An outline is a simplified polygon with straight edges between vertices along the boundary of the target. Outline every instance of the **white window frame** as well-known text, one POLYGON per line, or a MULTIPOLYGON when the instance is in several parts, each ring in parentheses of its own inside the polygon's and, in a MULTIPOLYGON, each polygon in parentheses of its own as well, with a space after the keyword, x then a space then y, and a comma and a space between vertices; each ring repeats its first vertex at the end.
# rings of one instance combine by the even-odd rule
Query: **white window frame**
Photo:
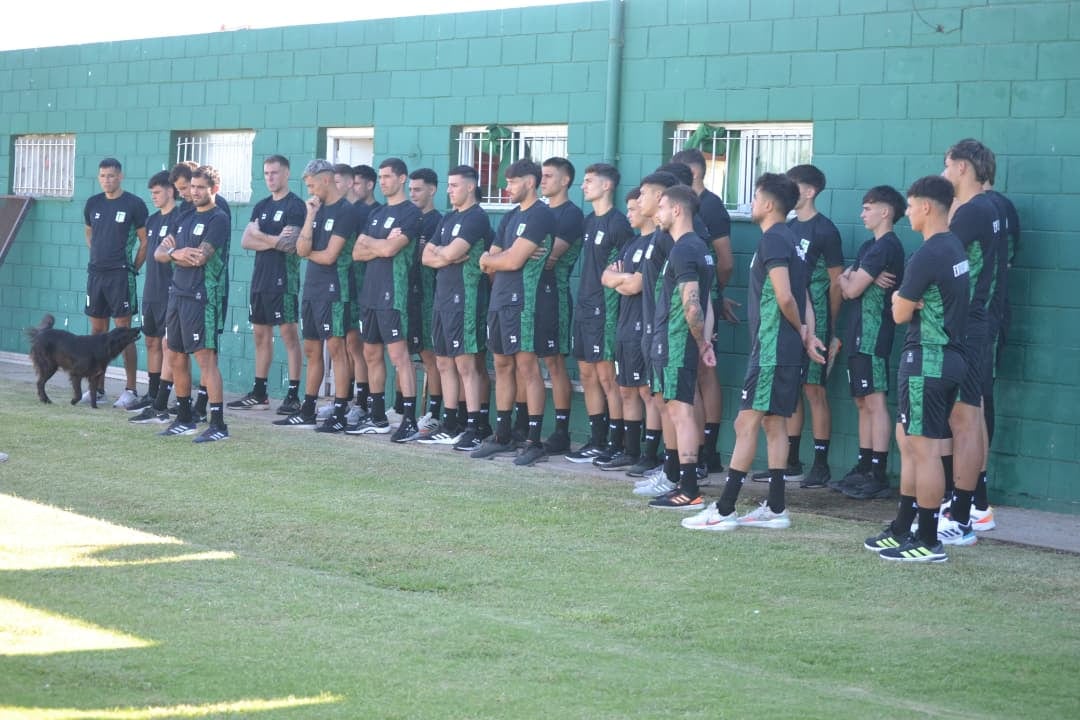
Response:
MULTIPOLYGON (((705 180, 706 187, 721 197, 733 216, 749 217, 756 178, 766 172, 784 173, 792 166, 811 163, 813 155, 813 123, 739 123, 707 122, 715 131, 699 148, 706 157, 707 164, 705 180), (738 149, 739 164, 738 168, 729 168, 727 158, 731 157, 733 149, 738 149)), ((686 142, 702 123, 678 123, 671 138, 673 153, 683 149, 686 142)))
POLYGON ((363 164, 373 166, 374 160, 374 139, 375 131, 374 127, 337 127, 326 129, 326 149, 327 159, 332 163, 346 163, 352 166, 363 164))
POLYGON ((174 131, 175 145, 175 162, 193 161, 201 165, 210 165, 217 170, 221 178, 219 193, 230 202, 245 203, 250 202, 252 195, 251 179, 253 172, 253 146, 255 130, 211 130, 207 131, 174 131))
MULTIPOLYGON (((456 136, 458 164, 469 165, 475 168, 480 176, 481 205, 484 209, 498 211, 510 209, 514 206, 502 190, 503 179, 498 176, 499 164, 496 156, 480 152, 480 145, 489 136, 490 128, 495 126, 471 125, 458 128, 456 136)), ((513 133, 510 138, 498 141, 504 152, 508 153, 511 162, 527 157, 539 164, 551 156, 567 157, 568 135, 568 126, 564 124, 545 124, 541 125, 502 125, 513 133)))
POLYGON ((75 158, 76 138, 75 134, 28 134, 15 137, 13 160, 12 194, 40 198, 56 198, 69 199, 74 196, 75 182, 75 158))

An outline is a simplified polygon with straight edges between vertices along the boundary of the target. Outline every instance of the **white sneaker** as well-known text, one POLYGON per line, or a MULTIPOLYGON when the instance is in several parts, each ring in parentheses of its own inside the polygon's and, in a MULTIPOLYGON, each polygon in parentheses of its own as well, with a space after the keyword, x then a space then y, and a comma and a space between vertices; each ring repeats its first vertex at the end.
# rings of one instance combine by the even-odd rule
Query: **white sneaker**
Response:
POLYGON ((660 476, 665 474, 664 471, 664 464, 660 464, 651 470, 647 471, 643 477, 647 479, 653 480, 660 476))
POLYGON ((939 542, 947 545, 964 546, 976 545, 977 537, 971 523, 967 525, 961 525, 950 517, 940 516, 937 529, 939 542))
POLYGON ((354 404, 351 404, 346 414, 346 425, 358 425, 361 415, 361 411, 359 407, 354 404))
POLYGON ((422 431, 433 428, 439 424, 438 418, 433 417, 431 413, 427 413, 417 420, 417 426, 420 431, 422 431))
POLYGON ((970 521, 973 528, 976 532, 983 532, 992 530, 996 528, 996 524, 992 506, 988 506, 987 510, 982 510, 972 507, 970 513, 970 521))
POLYGON ((391 408, 386 411, 387 419, 391 428, 399 426, 403 418, 403 416, 391 408))
POLYGON ((733 512, 727 515, 720 514, 716 503, 711 503, 705 509, 690 517, 684 518, 681 522, 682 527, 693 530, 718 531, 730 531, 736 529, 738 525, 737 513, 733 512))
POLYGON ((334 404, 331 402, 318 408, 316 412, 316 420, 320 421, 324 421, 329 418, 334 414, 334 404))
POLYGON ((769 508, 767 500, 754 510, 738 518, 737 522, 739 526, 750 527, 756 527, 776 529, 785 529, 790 527, 790 517, 786 509, 779 513, 775 513, 769 508))
POLYGON ((125 389, 113 404, 113 408, 120 408, 127 409, 137 403, 139 399, 137 394, 127 389, 125 389))
POLYGON ((662 473, 659 477, 655 479, 651 484, 640 487, 635 487, 633 491, 635 495, 655 497, 671 491, 675 489, 676 485, 668 480, 667 475, 662 473))
POLYGON ((6 462, 8 459, 8 454, 3 452, 0 452, 0 463, 6 462))
MULTIPOLYGON (((90 404, 90 390, 86 390, 83 394, 79 402, 81 404, 90 404)), ((105 402, 107 398, 104 391, 99 391, 97 397, 97 402, 100 403, 105 402)))

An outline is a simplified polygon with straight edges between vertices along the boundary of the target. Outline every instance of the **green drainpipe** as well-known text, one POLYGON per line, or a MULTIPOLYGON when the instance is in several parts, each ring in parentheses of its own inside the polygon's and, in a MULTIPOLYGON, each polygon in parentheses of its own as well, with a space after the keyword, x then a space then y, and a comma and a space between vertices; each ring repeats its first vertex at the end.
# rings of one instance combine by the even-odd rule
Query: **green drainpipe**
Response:
POLYGON ((604 128, 604 161, 617 165, 620 89, 622 56, 624 41, 624 0, 610 0, 609 27, 609 41, 606 92, 606 102, 604 128))

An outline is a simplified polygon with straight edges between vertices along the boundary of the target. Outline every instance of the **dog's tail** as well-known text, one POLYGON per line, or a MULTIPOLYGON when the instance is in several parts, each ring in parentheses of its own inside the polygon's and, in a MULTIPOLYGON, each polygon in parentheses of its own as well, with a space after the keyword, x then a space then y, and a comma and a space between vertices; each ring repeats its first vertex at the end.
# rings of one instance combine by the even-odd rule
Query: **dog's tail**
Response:
POLYGON ((39 332, 53 328, 55 323, 55 319, 53 315, 46 313, 37 327, 33 328, 27 328, 25 331, 27 336, 31 339, 35 338, 39 332))

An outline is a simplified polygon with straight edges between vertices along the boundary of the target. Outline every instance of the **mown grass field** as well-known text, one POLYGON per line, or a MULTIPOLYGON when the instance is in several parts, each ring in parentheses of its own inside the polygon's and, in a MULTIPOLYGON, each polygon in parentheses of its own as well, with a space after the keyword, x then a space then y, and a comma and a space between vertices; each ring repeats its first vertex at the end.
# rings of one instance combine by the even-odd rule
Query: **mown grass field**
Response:
POLYGON ((229 419, 234 438, 208 447, 153 436, 158 426, 129 426, 120 410, 41 406, 24 380, 0 379, 0 448, 12 456, 0 469, 0 718, 171 718, 176 717, 327 718, 1064 718, 1080 716, 1080 558, 994 543, 951 550, 950 562, 939 566, 896 566, 860 548, 879 526, 796 512, 791 530, 694 533, 680 529, 677 514, 647 509, 622 480, 580 475, 546 465, 519 470, 506 461, 478 462, 445 449, 394 446, 385 438, 328 437, 268 427, 269 413, 229 419))

